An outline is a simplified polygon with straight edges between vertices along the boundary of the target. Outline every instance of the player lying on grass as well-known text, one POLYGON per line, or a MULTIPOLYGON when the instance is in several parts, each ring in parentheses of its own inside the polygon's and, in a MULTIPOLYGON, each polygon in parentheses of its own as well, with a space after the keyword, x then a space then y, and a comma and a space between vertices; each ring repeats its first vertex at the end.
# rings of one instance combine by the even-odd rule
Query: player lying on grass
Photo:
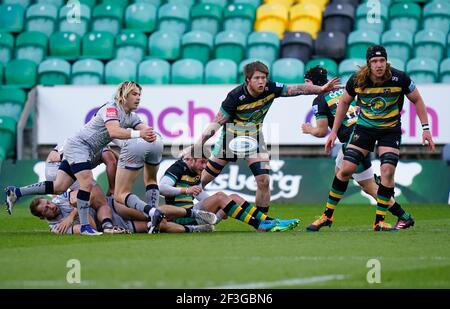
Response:
MULTIPOLYGON (((316 120, 316 126, 314 127, 309 123, 302 124, 302 129, 303 133, 312 135, 316 137, 325 137, 328 133, 328 129, 333 127, 338 102, 345 89, 342 89, 318 95, 313 102, 313 110, 316 120)), ((357 110, 356 103, 353 101, 348 110, 337 133, 340 142, 345 144, 340 150, 336 158, 336 175, 340 172, 344 159, 344 152, 357 122, 357 110)), ((370 195, 376 200, 379 186, 375 180, 370 157, 368 153, 361 162, 352 176, 354 180, 358 182, 364 192, 370 195)), ((307 231, 319 231, 322 227, 327 226, 331 227, 334 218, 333 213, 337 203, 333 196, 330 196, 327 205, 326 209, 322 216, 307 227, 307 231)), ((414 219, 410 214, 403 210, 401 206, 391 197, 389 204, 388 209, 393 215, 397 216, 398 220, 395 226, 396 229, 405 229, 414 225, 414 219)), ((305 74, 305 83, 309 83, 320 86, 328 82, 326 69, 317 66, 308 70, 305 74)))
MULTIPOLYGON (((254 206, 243 199, 236 195, 229 196, 221 192, 210 196, 200 188, 200 180, 202 172, 206 167, 208 160, 209 152, 205 149, 190 147, 182 151, 183 156, 167 169, 159 184, 160 192, 166 199, 167 204, 174 205, 181 208, 190 209, 200 209, 215 213, 219 219, 223 219, 228 216, 243 222, 253 227, 261 232, 272 231, 281 231, 290 230, 296 227, 301 219, 284 220, 274 219, 266 215, 260 211, 254 206), (194 204, 193 199, 196 198, 199 202, 194 204)), ((177 220, 178 223, 189 224, 189 220, 177 220)))
MULTIPOLYGON (((47 221, 51 232, 58 234, 80 234, 80 226, 76 204, 76 191, 69 191, 55 197, 51 201, 39 196, 31 201, 30 206, 30 210, 33 215, 47 221)), ((119 203, 115 203, 113 198, 107 197, 105 200, 106 204, 99 208, 90 207, 89 222, 93 228, 100 228, 102 220, 102 216, 106 213, 111 214, 109 222, 114 225, 114 229, 123 233, 147 233, 151 225, 147 218, 143 213, 133 209, 130 209, 119 203)), ((214 214, 201 211, 196 211, 188 212, 172 206, 162 205, 162 209, 167 210, 169 218, 174 219, 184 216, 190 216, 199 225, 191 225, 183 226, 172 222, 162 221, 160 227, 160 231, 170 233, 199 232, 211 232, 215 229, 211 223, 212 218, 215 219, 214 214)), ((93 190, 91 197, 101 194, 93 190)))

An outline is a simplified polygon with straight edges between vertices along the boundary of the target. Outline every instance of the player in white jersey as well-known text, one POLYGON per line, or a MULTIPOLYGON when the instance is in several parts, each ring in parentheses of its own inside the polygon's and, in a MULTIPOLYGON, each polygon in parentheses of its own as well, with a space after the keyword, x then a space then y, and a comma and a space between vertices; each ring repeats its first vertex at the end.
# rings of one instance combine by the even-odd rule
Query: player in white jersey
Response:
MULTIPOLYGON (((74 136, 68 139, 64 147, 63 164, 67 163, 80 184, 80 189, 77 195, 77 205, 81 226, 80 231, 81 235, 101 235, 89 225, 88 217, 90 193, 93 183, 92 167, 91 163, 94 155, 114 139, 142 138, 148 141, 153 141, 157 138, 152 129, 143 123, 134 111, 139 107, 142 87, 135 82, 127 81, 120 84, 113 101, 107 103, 101 107, 93 118, 74 136)), ((9 185, 5 190, 7 207, 10 212, 17 199, 24 195, 49 194, 62 193, 71 185, 67 185, 64 189, 54 187, 54 183, 50 181, 43 182, 20 188, 9 185)), ((148 215, 154 220, 156 227, 163 218, 162 212, 155 208, 151 208, 148 215)))

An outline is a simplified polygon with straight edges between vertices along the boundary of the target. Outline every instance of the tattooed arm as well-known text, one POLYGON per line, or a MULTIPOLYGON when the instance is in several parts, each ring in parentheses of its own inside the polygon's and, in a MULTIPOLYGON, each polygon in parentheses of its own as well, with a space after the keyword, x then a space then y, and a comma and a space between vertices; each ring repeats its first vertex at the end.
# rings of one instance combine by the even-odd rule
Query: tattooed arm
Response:
POLYGON ((204 145, 206 141, 214 135, 220 128, 223 125, 229 120, 229 117, 225 115, 222 111, 219 111, 212 122, 210 123, 204 131, 202 135, 200 140, 196 143, 199 144, 204 145))
POLYGON ((339 78, 333 78, 324 85, 322 86, 318 86, 310 84, 303 84, 289 85, 288 84, 286 92, 281 96, 287 97, 292 96, 305 95, 325 93, 326 92, 339 89, 342 86, 337 82, 339 82, 339 78))

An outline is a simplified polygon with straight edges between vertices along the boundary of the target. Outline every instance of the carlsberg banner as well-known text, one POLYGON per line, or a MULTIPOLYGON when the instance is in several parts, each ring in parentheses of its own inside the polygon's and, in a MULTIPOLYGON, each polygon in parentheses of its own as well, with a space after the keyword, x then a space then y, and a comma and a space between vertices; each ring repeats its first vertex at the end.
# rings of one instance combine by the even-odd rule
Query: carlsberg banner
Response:
MULTIPOLYGON (((279 203, 296 203, 300 208, 303 203, 321 203, 325 204, 334 174, 335 163, 330 159, 303 159, 281 158, 271 161, 271 180, 272 202, 279 203)), ((444 161, 436 160, 425 160, 421 161, 400 161, 397 167, 395 193, 396 200, 401 203, 450 203, 450 167, 444 161)), ((221 191, 227 193, 237 193, 249 201, 253 202, 255 198, 256 186, 253 176, 244 161, 240 160, 239 164, 229 164, 217 178, 214 183, 209 184, 205 189, 211 194, 221 191)), ((21 161, 16 164, 9 162, 3 162, 0 173, 0 188, 11 184, 22 186, 44 180, 44 161, 21 161)), ((342 203, 371 203, 375 205, 375 201, 360 190, 356 183, 351 181, 342 203)), ((94 176, 103 188, 107 189, 107 180, 103 163, 94 170, 94 176)), ((161 164, 158 180, 164 172, 175 160, 166 159, 161 164)), ((133 189, 139 196, 144 196, 145 188, 142 182, 138 182, 133 189)), ((372 161, 375 174, 379 174, 379 160, 372 161)))

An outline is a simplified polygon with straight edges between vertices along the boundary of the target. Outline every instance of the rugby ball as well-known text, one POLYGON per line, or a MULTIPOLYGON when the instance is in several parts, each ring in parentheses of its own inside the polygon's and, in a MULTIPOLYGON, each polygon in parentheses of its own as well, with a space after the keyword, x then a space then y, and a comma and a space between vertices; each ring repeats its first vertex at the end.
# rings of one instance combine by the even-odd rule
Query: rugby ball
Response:
POLYGON ((252 137, 246 136, 239 136, 232 139, 229 144, 229 149, 235 154, 241 156, 248 156, 253 154, 257 152, 258 147, 258 143, 256 139, 252 137))

